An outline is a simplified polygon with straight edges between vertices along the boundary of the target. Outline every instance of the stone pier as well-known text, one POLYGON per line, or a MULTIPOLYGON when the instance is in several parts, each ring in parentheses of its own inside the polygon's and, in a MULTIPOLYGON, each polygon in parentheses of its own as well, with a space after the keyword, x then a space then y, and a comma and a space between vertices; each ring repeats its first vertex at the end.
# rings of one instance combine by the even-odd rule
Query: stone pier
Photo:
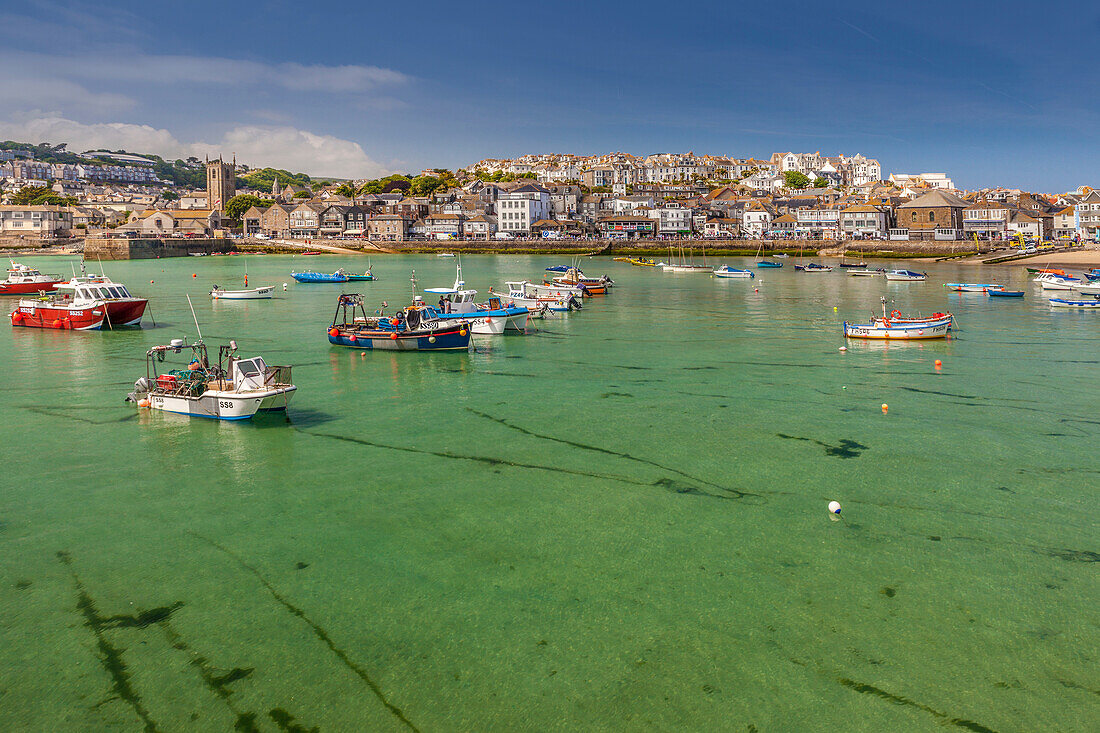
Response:
POLYGON ((85 259, 92 260, 98 258, 104 260, 148 259, 156 258, 179 257, 200 253, 209 254, 229 252, 232 248, 232 242, 224 238, 144 238, 112 237, 87 237, 85 245, 85 259))

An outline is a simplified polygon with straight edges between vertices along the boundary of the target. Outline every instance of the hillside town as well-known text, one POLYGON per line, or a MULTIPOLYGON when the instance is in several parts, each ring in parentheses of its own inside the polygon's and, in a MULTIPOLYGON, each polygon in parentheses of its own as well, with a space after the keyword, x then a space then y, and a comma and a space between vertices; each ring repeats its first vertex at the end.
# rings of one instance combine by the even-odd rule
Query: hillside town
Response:
POLYGON ((158 177, 153 158, 97 150, 79 155, 88 163, 51 163, 35 159, 32 150, 4 149, 0 159, 0 238, 50 241, 99 233, 117 237, 209 237, 221 232, 261 240, 367 239, 377 242, 460 239, 483 240, 586 238, 613 240, 688 238, 943 242, 955 241, 1100 242, 1100 192, 1084 185, 1070 192, 1031 192, 1001 187, 961 191, 945 173, 892 173, 884 178, 879 160, 860 155, 778 152, 765 159, 665 153, 638 156, 620 152, 588 157, 569 154, 526 155, 512 159, 484 159, 456 172, 433 168, 412 176, 393 175, 386 179, 297 183, 288 172, 273 172, 270 189, 249 186, 250 168, 231 159, 175 161, 205 177, 206 189, 192 190, 158 177))

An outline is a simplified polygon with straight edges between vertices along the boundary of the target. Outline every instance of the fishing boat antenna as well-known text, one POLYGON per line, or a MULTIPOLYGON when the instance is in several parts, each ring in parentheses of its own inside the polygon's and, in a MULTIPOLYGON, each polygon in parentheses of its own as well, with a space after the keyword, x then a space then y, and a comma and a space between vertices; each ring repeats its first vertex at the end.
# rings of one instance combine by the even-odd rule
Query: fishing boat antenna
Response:
POLYGON ((194 321, 200 342, 202 341, 201 329, 198 322, 197 317, 194 310, 192 302, 189 295, 186 295, 189 305, 190 309, 192 313, 194 321))
POLYGON ((415 273, 415 269, 412 270, 412 275, 410 279, 412 289, 414 296, 418 293, 417 288, 418 281, 415 273))

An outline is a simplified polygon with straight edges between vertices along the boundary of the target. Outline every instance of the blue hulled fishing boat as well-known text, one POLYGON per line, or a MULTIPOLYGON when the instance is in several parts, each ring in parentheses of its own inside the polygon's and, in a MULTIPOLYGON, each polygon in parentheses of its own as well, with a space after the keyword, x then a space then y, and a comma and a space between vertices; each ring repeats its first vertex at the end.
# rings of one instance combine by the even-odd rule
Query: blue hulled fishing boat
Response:
POLYGON ((471 329, 469 322, 457 320, 441 321, 437 312, 432 308, 421 303, 415 303, 400 310, 392 316, 387 316, 380 311, 378 315, 368 317, 365 313, 362 294, 341 294, 333 321, 328 331, 329 342, 334 345, 371 350, 404 351, 468 351, 470 342, 471 329))
POLYGON ((347 274, 341 268, 332 273, 319 273, 311 271, 296 273, 291 273, 293 278, 300 283, 339 283, 348 282, 349 278, 347 274))

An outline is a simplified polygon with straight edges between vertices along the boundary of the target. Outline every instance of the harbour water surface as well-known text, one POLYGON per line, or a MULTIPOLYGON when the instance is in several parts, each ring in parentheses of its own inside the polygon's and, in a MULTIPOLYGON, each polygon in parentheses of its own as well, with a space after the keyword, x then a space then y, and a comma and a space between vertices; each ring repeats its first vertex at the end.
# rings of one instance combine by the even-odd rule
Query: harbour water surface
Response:
MULTIPOLYGON (((298 286, 288 275, 294 268, 364 268, 361 258, 248 256, 250 285, 279 285, 274 301, 210 302, 209 286, 240 283, 245 257, 105 262, 108 273, 151 301, 145 329, 78 334, 6 327, 0 337, 0 727, 6 730, 563 730, 567 729, 1088 731, 1100 728, 1100 599, 1097 564, 1100 314, 1052 311, 1021 270, 934 265, 925 284, 764 269, 753 282, 667 274, 603 260, 584 264, 589 274, 609 273, 619 286, 578 313, 539 322, 530 336, 476 338, 472 354, 364 353, 330 347, 325 336, 339 292, 365 292, 369 304, 407 302, 413 267, 422 287, 451 285, 455 261, 406 255, 374 259, 375 283, 298 286), (195 333, 185 295, 190 293, 210 350, 230 338, 274 364, 292 364, 298 392, 288 414, 235 425, 146 412, 124 403, 150 346, 195 333), (844 344, 840 323, 876 311, 882 294, 901 312, 953 311, 960 327, 947 342, 844 344), (943 281, 993 279, 1029 292, 1022 301, 946 293, 943 281), (844 519, 832 522, 825 505, 836 499, 844 519)), ((466 282, 476 289, 539 276, 554 257, 482 256, 463 259, 466 282)), ((48 271, 70 268, 67 261, 26 259, 48 271)))

